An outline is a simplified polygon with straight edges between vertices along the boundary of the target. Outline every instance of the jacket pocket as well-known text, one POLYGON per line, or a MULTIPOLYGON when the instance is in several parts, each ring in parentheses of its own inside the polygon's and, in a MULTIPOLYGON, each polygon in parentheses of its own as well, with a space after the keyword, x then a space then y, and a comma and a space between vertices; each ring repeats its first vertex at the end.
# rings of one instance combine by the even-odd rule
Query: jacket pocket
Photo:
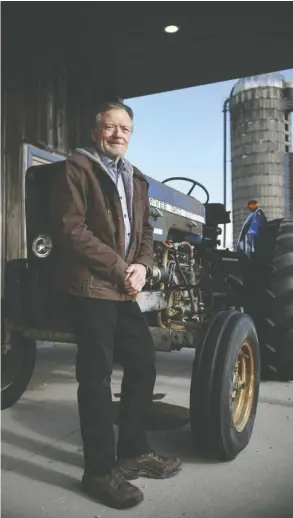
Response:
POLYGON ((94 281, 94 277, 93 276, 89 276, 88 278, 83 281, 81 285, 82 285, 83 288, 92 288, 93 286, 94 281))
POLYGON ((89 281, 88 287, 94 289, 112 289, 114 288, 112 287, 117 285, 111 280, 98 276, 92 275, 90 278, 90 283, 89 281))

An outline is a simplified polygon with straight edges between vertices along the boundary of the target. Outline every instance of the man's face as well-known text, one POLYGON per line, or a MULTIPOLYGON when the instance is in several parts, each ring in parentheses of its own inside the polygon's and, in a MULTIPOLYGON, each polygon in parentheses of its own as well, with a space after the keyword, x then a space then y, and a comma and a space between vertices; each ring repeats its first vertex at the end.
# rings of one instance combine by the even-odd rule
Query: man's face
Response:
POLYGON ((132 123, 131 119, 126 111, 122 109, 110 109, 102 114, 100 122, 97 128, 92 131, 92 138, 97 147, 100 151, 114 160, 117 160, 125 154, 128 148, 129 143, 132 131, 132 123))

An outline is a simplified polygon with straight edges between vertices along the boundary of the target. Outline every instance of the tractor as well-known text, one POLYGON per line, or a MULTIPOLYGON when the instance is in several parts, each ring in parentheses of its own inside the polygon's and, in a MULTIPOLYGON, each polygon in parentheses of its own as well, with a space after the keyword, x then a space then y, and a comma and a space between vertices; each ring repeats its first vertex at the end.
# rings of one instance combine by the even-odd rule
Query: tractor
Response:
MULTIPOLYGON (((157 351, 171 352, 191 347, 195 351, 190 388, 190 426, 195 446, 205 455, 221 461, 233 460, 249 444, 255 421, 261 375, 268 376, 271 372, 278 380, 291 380, 293 375, 293 222, 287 219, 268 221, 262 209, 255 205, 243 225, 236 250, 220 248, 221 226, 231 223, 230 215, 223 203, 209 203, 209 194, 205 187, 193 179, 181 177, 168 178, 162 182, 146 176, 149 183, 150 222, 153 228, 154 244, 154 264, 152 273, 137 300, 147 319, 157 351), (175 180, 183 180, 191 184, 186 193, 179 192, 169 184, 175 180), (196 186, 205 192, 206 200, 202 203, 192 195, 196 186)), ((5 268, 4 297, 2 303, 2 410, 10 407, 18 401, 26 389, 34 370, 37 340, 73 344, 75 340, 67 308, 67 299, 54 292, 52 281, 55 247, 52 236, 49 204, 50 194, 56 175, 60 174, 65 160, 56 163, 28 167, 25 178, 25 217, 23 222, 27 253, 25 258, 8 261, 5 268)))

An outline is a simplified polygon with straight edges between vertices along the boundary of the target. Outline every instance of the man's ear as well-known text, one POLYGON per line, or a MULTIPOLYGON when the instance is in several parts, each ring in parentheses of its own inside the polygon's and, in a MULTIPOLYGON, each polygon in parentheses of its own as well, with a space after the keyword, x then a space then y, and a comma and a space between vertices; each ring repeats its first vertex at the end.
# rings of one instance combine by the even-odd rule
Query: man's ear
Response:
POLYGON ((90 134, 92 142, 95 142, 96 134, 96 129, 92 129, 90 134))

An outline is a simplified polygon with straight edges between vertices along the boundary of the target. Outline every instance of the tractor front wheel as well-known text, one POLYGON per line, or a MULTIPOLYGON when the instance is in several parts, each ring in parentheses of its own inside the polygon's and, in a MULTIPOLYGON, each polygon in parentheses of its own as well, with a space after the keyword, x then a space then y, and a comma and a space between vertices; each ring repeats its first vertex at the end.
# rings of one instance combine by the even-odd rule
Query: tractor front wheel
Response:
POLYGON ((208 456, 218 460, 226 461, 233 460, 249 443, 254 425, 258 400, 260 377, 260 358, 258 340, 253 320, 248 315, 235 311, 224 311, 216 315, 209 328, 194 362, 190 394, 190 408, 191 428, 197 447, 208 456))

